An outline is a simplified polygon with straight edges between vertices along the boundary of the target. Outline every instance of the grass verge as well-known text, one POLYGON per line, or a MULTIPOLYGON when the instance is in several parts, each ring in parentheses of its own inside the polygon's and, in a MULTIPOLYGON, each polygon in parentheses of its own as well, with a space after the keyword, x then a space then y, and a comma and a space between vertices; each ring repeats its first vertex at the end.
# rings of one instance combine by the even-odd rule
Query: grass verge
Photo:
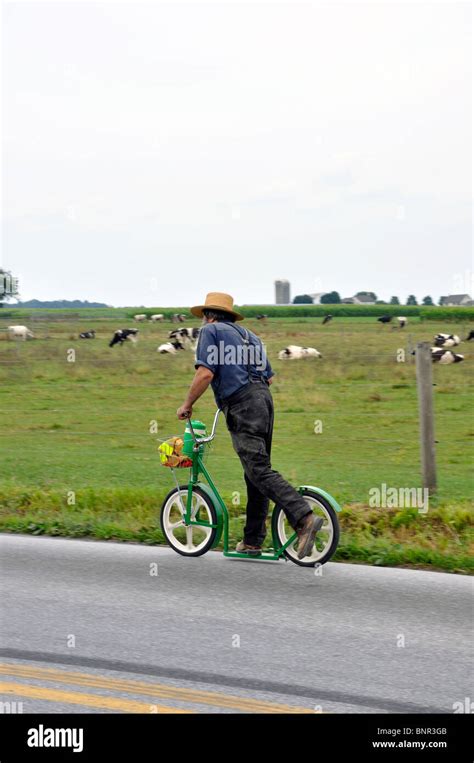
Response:
MULTIPOLYGON (((473 514, 466 502, 459 505, 444 505, 431 508, 427 514, 421 514, 415 509, 374 509, 362 504, 349 504, 340 512, 341 539, 335 560, 386 566, 396 566, 444 571, 461 574, 474 574, 474 549, 473 514)), ((144 543, 152 545, 165 543, 159 524, 160 507, 164 497, 151 488, 127 488, 81 489, 74 496, 75 504, 69 505, 66 491, 33 489, 5 483, 0 488, 0 531, 7 532, 144 543)), ((231 507, 230 537, 233 544, 241 538, 244 521, 244 509, 231 507)))

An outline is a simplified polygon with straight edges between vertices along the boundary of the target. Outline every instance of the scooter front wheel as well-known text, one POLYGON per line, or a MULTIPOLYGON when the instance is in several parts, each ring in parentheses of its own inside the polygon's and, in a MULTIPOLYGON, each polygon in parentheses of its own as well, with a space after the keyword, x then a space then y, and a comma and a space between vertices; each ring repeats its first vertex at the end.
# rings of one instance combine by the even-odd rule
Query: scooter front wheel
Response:
MULTIPOLYGON (((314 515, 323 518, 323 525, 320 531, 316 534, 314 545, 309 555, 300 560, 297 555, 297 538, 284 551, 285 556, 293 562, 301 566, 312 567, 326 563, 336 551, 339 540, 339 525, 336 512, 329 502, 325 498, 314 491, 306 488, 302 493, 314 515)), ((289 523, 283 510, 279 507, 275 507, 272 518, 273 537, 278 539, 281 548, 295 532, 289 523)))
POLYGON ((190 524, 186 526, 185 521, 185 511, 188 493, 188 485, 173 489, 166 497, 162 506, 160 520, 162 531, 169 545, 179 554, 192 557, 199 556, 207 552, 214 544, 216 537, 218 521, 215 507, 205 492, 197 486, 193 486, 191 520, 206 523, 202 525, 190 524))

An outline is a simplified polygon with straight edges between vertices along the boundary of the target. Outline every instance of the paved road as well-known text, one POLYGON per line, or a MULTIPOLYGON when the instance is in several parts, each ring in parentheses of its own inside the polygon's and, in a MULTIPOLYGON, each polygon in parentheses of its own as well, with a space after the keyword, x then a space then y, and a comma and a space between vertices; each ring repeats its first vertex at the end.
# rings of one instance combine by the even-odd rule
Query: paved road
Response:
POLYGON ((448 574, 328 563, 320 575, 289 563, 229 560, 214 552, 198 559, 186 559, 165 548, 2 534, 0 541, 1 556, 0 653, 0 701, 23 703, 23 712, 210 712, 301 712, 453 712, 453 704, 472 696, 472 579, 448 574))

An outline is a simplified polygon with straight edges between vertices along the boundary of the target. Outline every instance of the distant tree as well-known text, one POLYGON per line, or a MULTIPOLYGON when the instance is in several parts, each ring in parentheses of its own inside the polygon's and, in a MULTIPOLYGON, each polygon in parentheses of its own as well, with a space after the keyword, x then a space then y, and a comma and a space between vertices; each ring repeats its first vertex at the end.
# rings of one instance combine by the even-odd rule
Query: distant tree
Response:
POLYGON ((400 301, 398 297, 396 296, 392 296, 389 304, 394 305, 400 305, 400 301))
POLYGON ((438 303, 438 305, 442 306, 443 305, 445 300, 446 300, 446 296, 440 296, 438 303))
POLYGON ((17 296, 18 294, 18 279, 13 276, 11 272, 0 268, 0 308, 3 307, 3 303, 8 300, 17 296))
POLYGON ((313 300, 311 296, 307 294, 302 294, 304 295, 299 295, 295 296, 293 300, 293 304, 312 304, 313 300))
POLYGON ((323 304, 337 304, 341 302, 341 297, 337 291, 333 291, 324 294, 321 298, 319 303, 323 304))
POLYGON ((378 305, 386 304, 384 300, 376 300, 376 303, 374 304, 380 304, 378 305))
POLYGON ((427 306, 431 306, 434 305, 433 301, 431 297, 432 296, 425 296, 422 301, 422 304, 427 306))
POLYGON ((418 304, 415 296, 410 294, 407 300, 406 305, 416 305, 418 304))
POLYGON ((366 296, 371 298, 375 303, 377 299, 377 295, 374 292, 366 291, 360 291, 354 296, 357 297, 366 296))

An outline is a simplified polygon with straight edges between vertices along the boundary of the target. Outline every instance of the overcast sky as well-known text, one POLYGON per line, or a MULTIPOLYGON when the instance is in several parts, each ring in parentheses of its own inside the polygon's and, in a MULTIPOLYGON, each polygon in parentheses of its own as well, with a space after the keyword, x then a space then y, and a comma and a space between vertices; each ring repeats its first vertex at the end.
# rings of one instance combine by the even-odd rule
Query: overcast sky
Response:
POLYGON ((274 302, 273 279, 288 278, 293 295, 336 289, 344 296, 371 289, 384 298, 472 292, 471 73, 472 32, 470 3, 251 3, 81 3, 10 2, 3 6, 3 265, 21 277, 21 298, 98 300, 115 305, 187 305, 201 302, 207 291, 229 291, 239 303, 274 302))

